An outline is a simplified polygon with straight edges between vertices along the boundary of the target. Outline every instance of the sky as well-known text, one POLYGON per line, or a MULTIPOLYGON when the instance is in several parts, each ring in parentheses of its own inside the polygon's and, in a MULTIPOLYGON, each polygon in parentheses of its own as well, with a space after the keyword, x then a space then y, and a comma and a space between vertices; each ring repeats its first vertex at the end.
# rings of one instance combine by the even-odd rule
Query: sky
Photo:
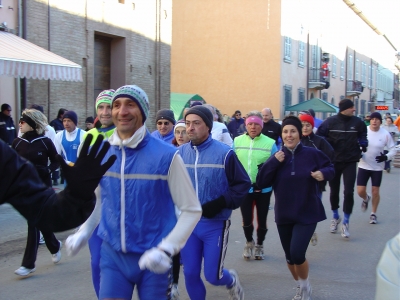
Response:
POLYGON ((400 52, 400 0, 353 0, 353 2, 357 8, 361 10, 364 15, 377 27, 379 31, 386 35, 386 36, 396 48, 400 52))

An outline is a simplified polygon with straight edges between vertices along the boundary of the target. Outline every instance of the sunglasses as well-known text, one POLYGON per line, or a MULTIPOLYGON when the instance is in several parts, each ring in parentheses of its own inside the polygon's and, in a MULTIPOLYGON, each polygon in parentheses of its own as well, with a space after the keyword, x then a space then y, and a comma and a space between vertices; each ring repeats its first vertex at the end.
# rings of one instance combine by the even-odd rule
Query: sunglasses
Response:
POLYGON ((162 126, 160 125, 164 125, 167 126, 171 123, 167 121, 163 122, 159 121, 158 123, 157 121, 157 125, 162 126))
POLYGON ((20 124, 22 125, 26 123, 25 121, 20 120, 19 123, 20 124))

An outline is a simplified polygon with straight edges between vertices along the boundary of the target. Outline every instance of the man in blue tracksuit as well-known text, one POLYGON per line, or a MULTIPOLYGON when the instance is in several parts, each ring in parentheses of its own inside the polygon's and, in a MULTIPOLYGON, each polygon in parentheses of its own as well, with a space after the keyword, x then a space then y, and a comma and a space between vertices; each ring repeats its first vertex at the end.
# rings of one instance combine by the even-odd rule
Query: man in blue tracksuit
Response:
POLYGON ((136 286, 140 300, 169 299, 171 284, 171 257, 180 251, 201 216, 201 208, 183 162, 175 147, 151 136, 144 123, 149 113, 149 101, 145 92, 136 85, 127 85, 116 90, 113 96, 111 110, 115 130, 108 140, 111 146, 107 154, 117 156, 116 161, 102 179, 96 191, 97 202, 95 210, 88 220, 94 230, 99 222, 98 235, 102 240, 100 259, 100 299, 131 299, 136 286), (175 216, 175 205, 181 212, 179 220, 175 216), (97 213, 100 207, 100 217, 97 213))
POLYGON ((239 208, 251 186, 249 177, 233 150, 226 145, 213 139, 210 133, 212 129, 213 121, 212 113, 204 106, 193 106, 185 115, 186 131, 191 141, 178 148, 184 162, 203 209, 202 217, 181 252, 184 269, 186 288, 191 300, 206 300, 206 291, 200 275, 201 273, 202 262, 204 258, 204 274, 207 281, 213 285, 226 286, 230 295, 230 299, 243 299, 244 293, 235 270, 228 270, 223 268, 227 248, 231 214, 233 209, 239 208))

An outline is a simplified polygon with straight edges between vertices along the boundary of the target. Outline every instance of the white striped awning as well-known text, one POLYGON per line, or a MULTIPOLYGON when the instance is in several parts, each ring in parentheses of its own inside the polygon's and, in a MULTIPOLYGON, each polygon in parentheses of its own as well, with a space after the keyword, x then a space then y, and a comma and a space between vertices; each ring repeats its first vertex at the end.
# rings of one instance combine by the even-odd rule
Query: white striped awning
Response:
POLYGON ((82 70, 81 66, 75 63, 49 51, 34 44, 11 33, 0 31, 0 75, 31 78, 35 79, 73 81, 82 81, 82 70))

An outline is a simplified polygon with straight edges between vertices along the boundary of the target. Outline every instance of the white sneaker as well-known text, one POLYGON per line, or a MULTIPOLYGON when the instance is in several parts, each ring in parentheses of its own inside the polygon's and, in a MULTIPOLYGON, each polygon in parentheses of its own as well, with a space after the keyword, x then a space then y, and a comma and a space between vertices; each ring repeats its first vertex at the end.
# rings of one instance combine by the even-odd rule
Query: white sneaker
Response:
POLYGON ((177 300, 181 299, 178 297, 180 297, 179 293, 178 286, 177 284, 173 284, 171 288, 171 298, 169 299, 173 300, 177 300))
POLYGON ((45 241, 43 236, 41 232, 40 233, 39 245, 41 245, 45 244, 45 241))
POLYGON ((341 220, 340 216, 338 219, 335 219, 335 218, 331 220, 330 231, 331 233, 335 233, 337 232, 337 228, 341 221, 341 220))
POLYGON ((61 259, 61 253, 62 243, 63 242, 59 241, 60 247, 59 246, 59 251, 57 253, 53 254, 52 255, 52 260, 54 264, 57 264, 61 259))
POLYGON ((292 300, 301 300, 301 290, 300 286, 297 286, 296 289, 296 293, 294 297, 293 296, 292 300))
POLYGON ((372 224, 377 224, 377 216, 375 214, 371 214, 370 216, 370 220, 369 223, 372 224))
POLYGON ((301 288, 301 300, 311 300, 312 289, 310 284, 308 284, 308 286, 304 288, 301 288))
POLYGON ((249 260, 253 255, 253 253, 255 245, 254 241, 250 241, 252 242, 246 242, 246 246, 244 247, 243 256, 244 259, 249 260))
POLYGON ((318 242, 318 237, 316 232, 314 232, 311 238, 310 243, 313 245, 311 246, 316 246, 318 242))
POLYGON ((367 195, 367 199, 365 200, 363 199, 361 204, 361 208, 362 212, 365 212, 368 208, 368 202, 370 201, 371 197, 368 193, 367 195))
POLYGON ((344 238, 349 238, 350 236, 349 229, 349 225, 348 223, 346 224, 342 224, 341 236, 344 238))
POLYGON ((244 292, 239 280, 239 278, 237 273, 235 270, 231 269, 229 272, 233 278, 234 279, 233 286, 230 288, 228 288, 229 298, 231 300, 243 300, 244 298, 244 292))
POLYGON ((14 271, 15 274, 21 276, 26 276, 30 274, 31 273, 35 272, 36 269, 35 268, 31 269, 21 266, 21 267, 14 271))
POLYGON ((264 256, 263 245, 256 245, 255 248, 254 254, 255 260, 264 260, 264 256))

